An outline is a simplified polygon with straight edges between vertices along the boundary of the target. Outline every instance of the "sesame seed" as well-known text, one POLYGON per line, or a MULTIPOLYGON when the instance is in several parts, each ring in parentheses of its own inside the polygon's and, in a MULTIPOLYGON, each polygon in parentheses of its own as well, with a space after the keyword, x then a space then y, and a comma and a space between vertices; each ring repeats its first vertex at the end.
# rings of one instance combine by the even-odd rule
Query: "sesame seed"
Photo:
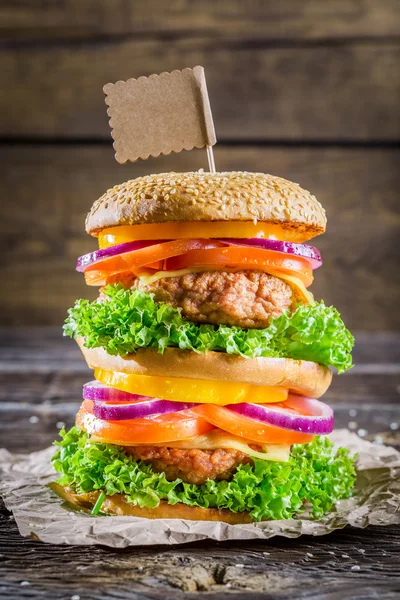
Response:
MULTIPOLYGON (((189 201, 189 196, 198 196, 205 214, 205 220, 221 219, 225 220, 266 221, 297 221, 299 225, 315 234, 323 231, 325 224, 325 212, 315 197, 298 185, 278 177, 260 173, 238 172, 224 172, 213 174, 201 170, 197 172, 177 173, 166 173, 146 176, 125 182, 110 189, 94 203, 86 222, 86 229, 90 234, 104 227, 102 211, 117 204, 130 206, 119 219, 115 214, 115 222, 110 222, 110 214, 107 220, 107 226, 143 223, 143 215, 146 214, 146 222, 151 223, 154 208, 145 204, 149 201, 163 199, 166 203, 170 198, 169 194, 177 197, 180 202, 180 219, 185 220, 185 206, 192 206, 189 201), (221 194, 223 199, 223 210, 221 206, 221 194)), ((168 209, 165 216, 165 221, 172 220, 168 209)), ((111 221, 113 217, 111 209, 111 221)))

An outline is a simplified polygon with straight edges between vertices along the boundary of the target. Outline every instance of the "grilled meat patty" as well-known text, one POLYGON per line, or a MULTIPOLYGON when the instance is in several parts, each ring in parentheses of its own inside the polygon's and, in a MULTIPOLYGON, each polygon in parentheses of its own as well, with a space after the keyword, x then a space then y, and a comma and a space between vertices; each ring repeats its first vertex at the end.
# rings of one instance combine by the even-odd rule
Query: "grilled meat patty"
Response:
POLYGON ((241 464, 252 462, 251 458, 239 451, 231 449, 219 449, 211 450, 191 449, 173 448, 153 446, 139 446, 137 447, 124 447, 125 452, 138 460, 143 460, 150 464, 155 471, 165 473, 167 480, 172 481, 179 478, 186 482, 201 485, 208 479, 223 480, 229 480, 237 466, 241 464))
POLYGON ((156 301, 163 302, 182 309, 182 314, 189 320, 194 322, 216 324, 235 325, 247 328, 263 328, 268 326, 271 318, 280 316, 283 311, 291 309, 296 299, 290 285, 278 278, 263 272, 250 270, 233 272, 209 271, 186 274, 176 277, 166 277, 149 284, 130 274, 123 278, 119 276, 118 280, 127 288, 131 287, 153 294, 156 301))

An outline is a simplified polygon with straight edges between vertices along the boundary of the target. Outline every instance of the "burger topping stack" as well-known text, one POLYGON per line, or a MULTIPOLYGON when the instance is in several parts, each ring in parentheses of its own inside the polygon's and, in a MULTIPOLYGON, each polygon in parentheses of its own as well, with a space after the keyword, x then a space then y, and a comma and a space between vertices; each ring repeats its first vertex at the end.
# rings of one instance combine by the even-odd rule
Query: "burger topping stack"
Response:
POLYGON ((309 290, 314 272, 323 262, 316 247, 303 243, 326 230, 325 212, 314 196, 294 183, 268 175, 242 172, 212 173, 197 172, 153 175, 126 182, 108 191, 93 205, 86 222, 87 232, 99 239, 99 249, 78 259, 77 270, 83 273, 87 284, 101 288, 97 301, 78 300, 69 313, 64 333, 76 339, 95 378, 85 385, 75 427, 64 433, 53 461, 61 476, 55 489, 69 501, 98 513, 213 520, 235 523, 291 517, 306 510, 318 518, 330 509, 336 500, 350 496, 354 480, 354 465, 346 449, 334 449, 325 436, 333 430, 333 410, 319 399, 330 385, 333 366, 340 373, 350 368, 353 339, 336 309, 315 301, 309 290))

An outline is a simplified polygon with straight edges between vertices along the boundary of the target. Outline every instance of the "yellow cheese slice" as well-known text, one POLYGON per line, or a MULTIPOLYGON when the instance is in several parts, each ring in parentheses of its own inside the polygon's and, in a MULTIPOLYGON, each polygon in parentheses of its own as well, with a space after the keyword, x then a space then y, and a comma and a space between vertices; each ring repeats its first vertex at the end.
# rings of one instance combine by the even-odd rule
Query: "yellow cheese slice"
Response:
MULTIPOLYGON (((188 449, 193 449, 212 450, 221 448, 226 449, 233 449, 242 452, 248 456, 267 461, 278 462, 288 462, 290 455, 290 445, 285 445, 271 444, 262 446, 262 452, 253 449, 249 444, 255 444, 255 442, 230 434, 222 430, 213 430, 208 433, 184 440, 172 442, 155 444, 150 442, 147 444, 140 444, 133 442, 131 444, 124 442, 123 446, 151 446, 188 449)), ((91 435, 90 439, 90 443, 102 443, 101 437, 91 435)))

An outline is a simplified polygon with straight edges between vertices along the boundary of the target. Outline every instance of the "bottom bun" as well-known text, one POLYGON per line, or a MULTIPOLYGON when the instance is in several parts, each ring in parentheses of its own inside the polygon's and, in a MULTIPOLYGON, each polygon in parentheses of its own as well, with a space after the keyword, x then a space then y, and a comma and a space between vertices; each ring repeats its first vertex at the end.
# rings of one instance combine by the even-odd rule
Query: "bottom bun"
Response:
MULTIPOLYGON (((213 508, 205 508, 188 506, 182 503, 172 505, 163 501, 155 508, 141 507, 128 502, 122 494, 115 495, 106 497, 101 507, 101 512, 109 515, 118 516, 132 516, 150 519, 177 519, 211 521, 218 521, 230 524, 244 524, 253 522, 248 512, 236 513, 226 510, 220 510, 213 508)), ((68 487, 62 486, 56 483, 52 483, 48 486, 70 505, 74 508, 90 510, 93 508, 100 494, 99 490, 88 493, 82 494, 76 493, 68 487)))
POLYGON ((84 338, 77 338, 77 342, 84 356, 89 367, 131 374, 166 377, 164 376, 247 383, 255 385, 284 387, 297 394, 318 398, 326 392, 332 380, 332 374, 329 368, 310 361, 298 360, 286 358, 269 358, 265 357, 247 358, 222 352, 209 351, 201 354, 192 351, 173 348, 167 348, 162 355, 155 349, 143 349, 123 357, 115 355, 109 355, 103 347, 90 349, 84 346, 84 338))

